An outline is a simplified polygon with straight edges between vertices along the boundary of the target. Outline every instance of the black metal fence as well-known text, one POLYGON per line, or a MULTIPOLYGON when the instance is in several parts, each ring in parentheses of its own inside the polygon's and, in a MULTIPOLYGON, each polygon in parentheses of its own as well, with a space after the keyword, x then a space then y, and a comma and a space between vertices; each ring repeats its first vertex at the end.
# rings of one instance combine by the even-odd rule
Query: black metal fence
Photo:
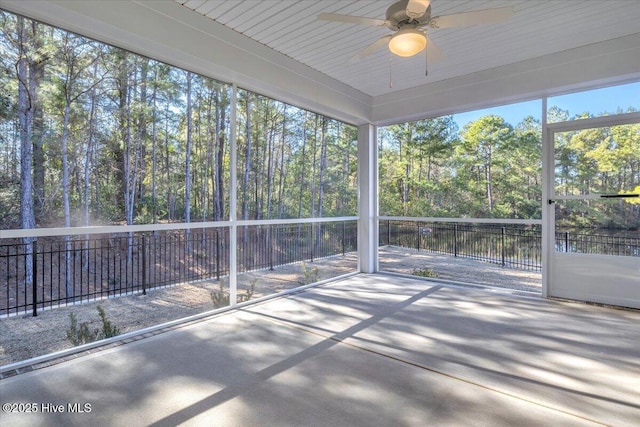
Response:
MULTIPOLYGON (((541 227, 537 225, 520 226, 516 225, 503 226, 491 224, 450 223, 432 222, 401 221, 380 221, 379 244, 396 246, 423 251, 459 256, 496 264, 506 267, 534 271, 541 271, 542 258, 541 227)), ((600 230, 596 233, 588 233, 583 230, 573 230, 556 232, 556 251, 592 254, 601 254, 621 256, 640 256, 640 237, 637 232, 628 232, 617 230, 600 230)))
POLYGON ((542 252, 541 247, 541 234, 539 226, 521 226, 507 227, 490 224, 445 223, 405 221, 380 221, 379 244, 411 248, 417 250, 463 257, 501 265, 510 268, 537 271, 541 269, 542 252))
POLYGON ((248 226, 238 228, 238 272, 244 272, 265 269, 272 269, 276 266, 289 264, 304 261, 308 261, 351 252, 357 250, 357 221, 352 221, 327 223, 282 225, 248 226))
POLYGON ((556 241, 555 250, 558 252, 567 252, 591 254, 601 254, 621 256, 640 256, 640 233, 637 231, 629 233, 618 231, 612 231, 607 235, 599 233, 597 234, 587 234, 583 232, 571 231, 561 231, 556 234, 556 241), (635 237, 629 235, 635 233, 635 237))
POLYGON ((94 299, 136 293, 145 293, 149 289, 185 282, 228 275, 229 270, 228 249, 229 241, 228 228, 213 228, 198 230, 158 231, 149 233, 123 233, 107 235, 71 236, 41 238, 30 243, 15 242, 0 245, 0 273, 4 279, 0 281, 0 315, 31 312, 35 315, 39 309, 86 301, 94 299))
MULTIPOLYGON (((219 279, 229 274, 229 227, 104 235, 72 236, 41 238, 30 243, 15 241, 0 245, 0 315, 6 315, 30 312, 35 316, 40 309, 102 298, 137 293, 145 293, 149 289, 198 280, 219 279)), ((252 226, 238 227, 238 272, 270 268, 301 261, 307 261, 354 251, 357 246, 357 221, 332 223, 252 226)))
MULTIPOLYGON (((28 243, 6 240, 0 247, 0 315, 31 312, 35 315, 39 309, 101 298, 134 293, 145 293, 148 289, 203 279, 219 279, 229 274, 229 227, 179 230, 82 236, 49 237, 28 243)), ((379 246, 388 245, 469 258, 517 269, 540 271, 542 254, 540 226, 525 226, 385 220, 379 223, 379 246)), ((308 261, 355 251, 357 247, 357 221, 243 226, 238 228, 238 272, 266 269, 302 261, 308 261)), ((619 232, 588 233, 571 230, 556 233, 556 251, 605 254, 623 256, 640 256, 640 237, 619 232)))

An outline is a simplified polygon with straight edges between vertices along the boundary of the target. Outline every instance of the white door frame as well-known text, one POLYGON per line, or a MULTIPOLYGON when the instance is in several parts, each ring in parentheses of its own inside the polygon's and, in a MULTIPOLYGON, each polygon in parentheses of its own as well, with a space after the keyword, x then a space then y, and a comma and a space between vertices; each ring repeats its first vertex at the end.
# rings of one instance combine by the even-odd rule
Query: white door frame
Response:
MULTIPOLYGON (((592 261, 609 263, 611 267, 602 274, 611 274, 612 269, 627 268, 637 272, 633 273, 638 281, 638 289, 633 291, 632 295, 626 297, 632 301, 628 303, 616 297, 597 296, 590 294, 569 293, 565 290, 561 290, 558 281, 564 279, 566 275, 557 276, 558 271, 556 263, 558 261, 555 252, 555 209, 554 204, 556 199, 568 199, 577 197, 561 197, 555 195, 555 165, 554 146, 556 133, 640 123, 640 112, 613 115, 548 124, 543 122, 542 170, 543 184, 543 206, 542 249, 543 253, 542 276, 542 297, 551 297, 555 296, 581 300, 640 307, 640 259, 623 260, 624 265, 618 265, 618 260, 603 258, 606 256, 594 256, 592 261)), ((590 276, 598 274, 594 267, 584 273, 590 276)), ((576 260, 567 259, 562 262, 572 263, 576 260)), ((577 198, 594 198, 599 197, 595 195, 577 198)), ((576 264, 574 271, 579 271, 576 264)))

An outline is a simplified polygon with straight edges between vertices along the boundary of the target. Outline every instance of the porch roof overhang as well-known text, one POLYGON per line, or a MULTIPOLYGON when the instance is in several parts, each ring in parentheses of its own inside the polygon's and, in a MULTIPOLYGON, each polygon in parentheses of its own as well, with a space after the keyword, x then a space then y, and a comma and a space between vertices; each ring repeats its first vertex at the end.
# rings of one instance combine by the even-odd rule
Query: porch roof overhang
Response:
POLYGON ((589 88, 601 87, 640 79, 640 33, 633 34, 498 67, 430 83, 415 88, 374 96, 370 96, 190 10, 172 0, 154 1, 139 0, 110 2, 91 0, 82 1, 52 0, 46 2, 31 0, 0 0, 0 7, 66 29, 181 67, 356 125, 368 123, 381 125, 475 109, 589 88))

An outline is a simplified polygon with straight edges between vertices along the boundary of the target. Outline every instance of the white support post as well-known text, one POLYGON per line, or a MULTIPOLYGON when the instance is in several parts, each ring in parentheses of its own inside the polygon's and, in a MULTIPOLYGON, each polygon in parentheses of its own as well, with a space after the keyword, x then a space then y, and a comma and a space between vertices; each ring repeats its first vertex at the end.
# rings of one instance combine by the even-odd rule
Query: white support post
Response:
POLYGON ((231 225, 229 229, 229 296, 230 305, 233 306, 237 303, 237 210, 237 100, 238 98, 237 93, 238 89, 236 84, 233 84, 231 101, 230 134, 230 173, 229 218, 231 225))
POLYGON ((370 124, 358 126, 358 207, 359 211, 358 236, 359 271, 365 273, 373 273, 378 271, 378 181, 377 166, 378 162, 377 131, 376 127, 370 124))
POLYGON ((542 238, 541 242, 542 256, 542 296, 546 299, 549 295, 549 291, 551 284, 551 274, 553 270, 552 264, 553 260, 552 254, 555 249, 555 228, 554 213, 555 205, 549 201, 553 198, 554 190, 554 148, 551 134, 547 125, 547 97, 543 97, 542 102, 542 189, 542 238))

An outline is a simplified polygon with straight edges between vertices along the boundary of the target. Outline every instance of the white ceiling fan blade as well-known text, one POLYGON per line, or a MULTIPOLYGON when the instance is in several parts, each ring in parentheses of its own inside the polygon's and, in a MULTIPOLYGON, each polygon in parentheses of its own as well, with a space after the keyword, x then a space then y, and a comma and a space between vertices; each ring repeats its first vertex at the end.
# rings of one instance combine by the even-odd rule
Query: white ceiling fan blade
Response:
POLYGON ((444 55, 438 46, 434 44, 432 40, 427 36, 425 36, 427 40, 427 44, 426 51, 427 59, 429 63, 436 63, 444 59, 444 55))
POLYGON ((488 9, 454 14, 435 17, 431 19, 428 25, 433 28, 437 29, 469 26, 473 25, 495 23, 501 22, 509 19, 513 14, 513 7, 500 7, 502 8, 488 9))
POLYGON ((349 61, 350 65, 359 61, 363 58, 372 54, 383 47, 387 45, 392 36, 390 34, 379 39, 375 42, 351 58, 349 61))
POLYGON ((379 19, 363 17, 330 13, 322 13, 317 16, 317 19, 329 21, 334 22, 341 22, 372 26, 382 26, 386 25, 386 21, 379 19))
POLYGON ((406 9, 406 13, 408 17, 413 18, 418 18, 423 16, 430 4, 430 0, 409 0, 406 9))

